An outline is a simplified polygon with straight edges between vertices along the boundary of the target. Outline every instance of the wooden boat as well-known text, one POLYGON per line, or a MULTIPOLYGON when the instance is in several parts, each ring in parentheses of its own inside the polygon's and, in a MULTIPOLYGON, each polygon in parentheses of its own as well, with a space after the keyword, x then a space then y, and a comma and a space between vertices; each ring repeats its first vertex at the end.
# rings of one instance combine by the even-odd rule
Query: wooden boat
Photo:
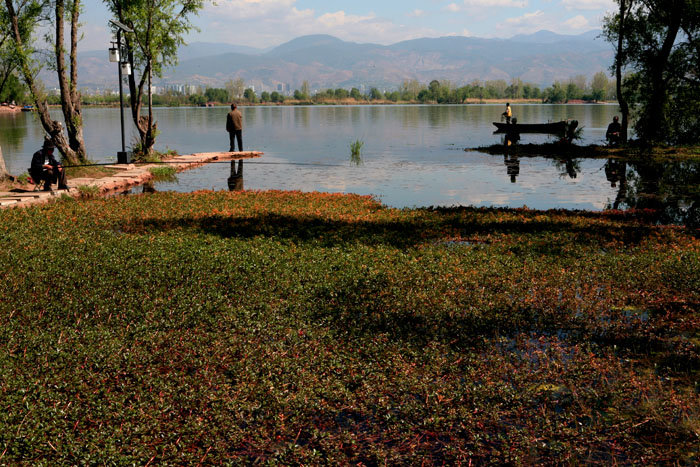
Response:
POLYGON ((509 123, 492 122, 497 128, 496 133, 511 133, 515 134, 528 133, 555 134, 564 134, 569 127, 569 122, 565 121, 561 121, 557 122, 536 124, 509 123))

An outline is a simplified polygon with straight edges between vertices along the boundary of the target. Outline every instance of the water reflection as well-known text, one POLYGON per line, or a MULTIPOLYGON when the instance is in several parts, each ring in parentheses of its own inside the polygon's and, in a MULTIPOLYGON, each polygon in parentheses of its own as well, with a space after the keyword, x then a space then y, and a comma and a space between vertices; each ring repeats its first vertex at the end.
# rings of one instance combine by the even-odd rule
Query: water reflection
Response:
POLYGON ((228 183, 229 191, 244 191, 243 166, 243 160, 238 160, 238 165, 235 160, 231 160, 231 170, 230 175, 227 181, 228 183))
POLYGON ((510 178, 511 183, 516 183, 516 179, 520 172, 520 161, 518 155, 510 155, 506 154, 504 157, 504 165, 505 163, 507 173, 510 178))
POLYGON ((614 159, 608 159, 604 167, 606 178, 610 183, 611 188, 616 188, 617 184, 619 184, 619 188, 614 201, 609 207, 613 209, 619 209, 622 202, 626 199, 627 193, 627 165, 625 161, 614 159))

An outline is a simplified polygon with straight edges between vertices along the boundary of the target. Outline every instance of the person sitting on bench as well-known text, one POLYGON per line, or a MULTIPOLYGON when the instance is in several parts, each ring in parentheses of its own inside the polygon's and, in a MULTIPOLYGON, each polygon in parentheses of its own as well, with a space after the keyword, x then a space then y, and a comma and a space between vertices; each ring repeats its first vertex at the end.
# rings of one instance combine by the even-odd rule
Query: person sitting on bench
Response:
POLYGON ((43 144, 42 149, 33 154, 30 170, 30 176, 38 186, 44 180, 44 191, 51 191, 51 184, 58 182, 58 189, 68 189, 66 182, 66 177, 64 168, 60 165, 53 155, 55 147, 53 143, 50 139, 46 138, 43 144))

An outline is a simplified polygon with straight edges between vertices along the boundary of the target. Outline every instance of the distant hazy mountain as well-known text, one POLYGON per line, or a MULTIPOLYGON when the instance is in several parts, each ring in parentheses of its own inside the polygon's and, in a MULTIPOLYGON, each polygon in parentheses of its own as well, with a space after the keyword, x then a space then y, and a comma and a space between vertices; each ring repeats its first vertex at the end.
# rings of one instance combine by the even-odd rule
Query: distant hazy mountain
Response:
MULTIPOLYGON (((576 36, 559 35, 548 31, 540 31, 530 35, 519 35, 507 40, 460 37, 425 38, 406 41, 387 46, 376 44, 347 42, 329 35, 316 35, 300 37, 269 50, 215 43, 194 43, 180 49, 178 66, 166 72, 161 84, 190 84, 221 86, 228 80, 240 77, 257 89, 275 90, 280 85, 297 88, 307 79, 313 89, 359 86, 375 86, 388 89, 394 88, 406 79, 416 79, 424 83, 436 78, 462 84, 477 80, 520 78, 524 81, 544 85, 581 74, 588 76, 609 68, 613 56, 611 46, 599 38, 600 31, 592 31, 576 36)), ((116 88, 116 65, 108 63, 106 51, 80 53, 80 85, 90 87, 116 88)))

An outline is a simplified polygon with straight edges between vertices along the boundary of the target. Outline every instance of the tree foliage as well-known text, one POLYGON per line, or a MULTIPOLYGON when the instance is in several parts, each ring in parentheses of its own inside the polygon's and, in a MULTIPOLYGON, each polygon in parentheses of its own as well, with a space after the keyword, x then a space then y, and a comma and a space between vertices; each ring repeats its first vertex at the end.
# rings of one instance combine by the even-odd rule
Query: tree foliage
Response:
POLYGON ((146 153, 150 153, 155 143, 157 132, 157 124, 153 116, 152 83, 153 76, 161 77, 164 69, 177 64, 177 51, 180 46, 185 44, 184 37, 190 31, 196 29, 191 22, 191 17, 199 12, 204 4, 204 0, 105 0, 115 19, 133 29, 134 33, 124 33, 128 61, 131 65, 132 73, 128 78, 131 100, 132 118, 139 132, 141 149, 146 153), (147 98, 148 115, 141 115, 144 97, 147 98))
POLYGON ((77 84, 77 53, 80 24, 79 19, 81 8, 80 0, 56 0, 52 2, 45 0, 4 0, 4 7, 0 12, 0 25, 3 29, 0 34, 1 48, 7 44, 6 58, 14 61, 14 66, 19 70, 36 106, 42 126, 63 156, 70 163, 79 163, 87 161, 87 156, 82 131, 81 100, 77 84), (60 101, 65 123, 65 135, 63 124, 53 119, 49 113, 47 101, 42 85, 37 76, 41 67, 37 59, 36 41, 33 36, 39 25, 48 28, 50 24, 54 27, 53 36, 47 33, 47 38, 52 42, 53 52, 50 56, 49 65, 57 74, 61 97, 60 101), (66 65, 65 22, 70 22, 70 36, 69 63, 66 65))
POLYGON ((698 68, 700 61, 700 3, 696 0, 617 0, 621 10, 606 19, 604 29, 607 40, 619 46, 616 55, 616 61, 629 72, 623 82, 624 95, 631 108, 637 108, 635 129, 639 138, 646 143, 669 143, 673 144, 694 143, 700 140, 700 116, 697 111, 700 100, 700 76, 698 68))

